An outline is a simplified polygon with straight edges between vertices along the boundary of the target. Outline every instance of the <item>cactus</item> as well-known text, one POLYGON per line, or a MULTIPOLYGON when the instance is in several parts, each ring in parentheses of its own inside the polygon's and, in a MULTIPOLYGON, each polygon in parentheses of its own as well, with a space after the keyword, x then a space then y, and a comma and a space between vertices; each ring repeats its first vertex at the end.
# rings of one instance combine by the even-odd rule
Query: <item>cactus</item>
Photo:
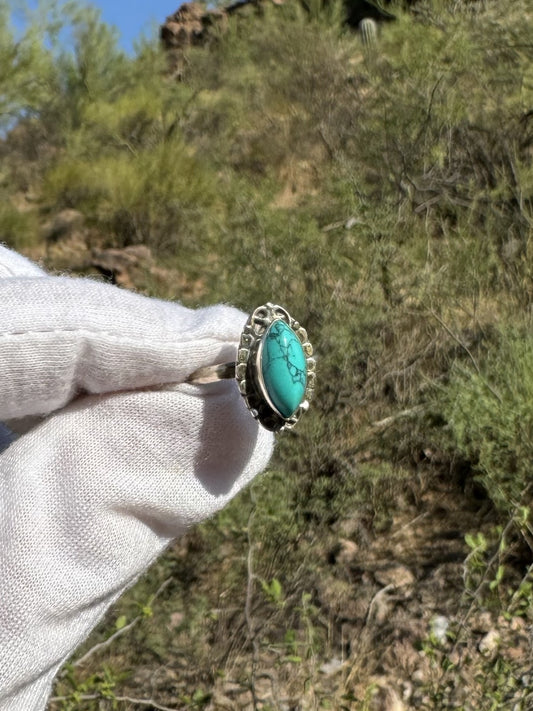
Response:
POLYGON ((376 51, 377 43, 377 23, 374 19, 368 18, 363 18, 359 24, 359 29, 365 53, 366 54, 372 54, 376 51))

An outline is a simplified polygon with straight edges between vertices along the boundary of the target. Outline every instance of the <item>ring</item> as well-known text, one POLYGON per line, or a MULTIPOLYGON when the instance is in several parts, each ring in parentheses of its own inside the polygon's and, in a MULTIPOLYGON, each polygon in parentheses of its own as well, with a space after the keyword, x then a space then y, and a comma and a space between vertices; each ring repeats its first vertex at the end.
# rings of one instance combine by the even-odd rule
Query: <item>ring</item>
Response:
POLYGON ((241 393, 250 412, 265 428, 274 432, 293 428, 308 407, 314 393, 315 379, 315 361, 312 357, 313 349, 305 329, 281 306, 269 303, 257 307, 247 320, 240 338, 236 361, 199 368, 187 377, 186 382, 199 385, 215 382, 219 380, 235 378, 241 393))

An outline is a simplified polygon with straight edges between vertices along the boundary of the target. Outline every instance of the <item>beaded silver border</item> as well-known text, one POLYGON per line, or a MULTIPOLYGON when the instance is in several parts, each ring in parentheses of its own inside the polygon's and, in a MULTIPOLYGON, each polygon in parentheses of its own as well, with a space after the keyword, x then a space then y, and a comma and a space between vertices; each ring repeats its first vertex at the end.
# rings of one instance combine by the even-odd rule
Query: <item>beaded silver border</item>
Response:
POLYGON ((307 409, 314 394, 316 371, 316 362, 312 356, 313 350, 305 329, 282 307, 269 302, 256 308, 249 317, 241 335, 235 369, 235 376, 239 389, 251 414, 268 430, 279 431, 292 429, 307 409), (273 322, 280 319, 284 320, 299 339, 306 358, 306 388, 303 400, 290 418, 283 417, 275 408, 270 400, 262 379, 259 362, 262 338, 273 322))

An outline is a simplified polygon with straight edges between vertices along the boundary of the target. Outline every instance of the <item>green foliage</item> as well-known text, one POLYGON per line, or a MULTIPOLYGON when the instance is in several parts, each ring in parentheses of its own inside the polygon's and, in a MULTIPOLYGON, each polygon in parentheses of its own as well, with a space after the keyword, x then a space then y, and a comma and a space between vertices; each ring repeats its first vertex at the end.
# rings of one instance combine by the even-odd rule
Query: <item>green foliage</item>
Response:
MULTIPOLYGON (((337 613, 319 598, 331 569, 329 543, 340 522, 353 521, 367 529, 362 540, 390 532, 409 486, 452 471, 459 460, 472 469, 503 521, 526 538, 531 525, 528 468, 532 455, 533 343, 528 333, 533 292, 531 238, 533 187, 531 116, 533 55, 528 22, 529 0, 496 3, 418 2, 416 15, 394 8, 399 20, 379 27, 376 50, 365 56, 361 38, 341 28, 342 4, 311 1, 303 10, 299 3, 269 4, 230 18, 227 30, 214 31, 208 47, 191 47, 178 84, 165 77, 165 58, 156 46, 140 45, 135 57, 126 57, 96 11, 76 5, 42 4, 18 44, 9 23, 9 4, 0 4, 0 122, 4 128, 25 117, 2 144, 0 238, 19 249, 39 247, 38 224, 68 207, 84 213, 86 248, 149 245, 156 265, 153 282, 134 286, 191 304, 229 302, 246 310, 271 299, 284 305, 307 328, 318 360, 317 398, 296 431, 280 437, 272 469, 214 519, 190 534, 182 548, 169 551, 157 570, 173 580, 168 599, 147 603, 150 580, 142 580, 121 602, 114 619, 116 668, 186 659, 187 688, 176 695, 188 709, 207 706, 216 677, 259 648, 312 693, 320 663, 345 654, 337 613), (163 267, 170 275, 162 288, 155 276, 163 267), (182 285, 200 284, 192 297, 182 285)), ((530 620, 531 575, 512 575, 513 536, 498 526, 466 535, 464 586, 472 601, 489 600, 507 614, 530 620)), ((65 708, 120 707, 117 674, 100 671, 100 660, 64 682, 65 708)), ((368 678, 357 692, 348 688, 336 699, 327 692, 309 701, 309 707, 373 707, 377 690, 368 678)), ((432 647, 439 674, 453 669, 450 650, 432 647)), ((503 687, 503 666, 489 676, 494 700, 503 687)), ((358 587, 346 566, 351 599, 358 587)))
POLYGON ((109 234, 109 243, 118 246, 143 243, 155 248, 162 254, 171 250, 191 255, 200 250, 205 250, 209 243, 209 220, 216 219, 217 212, 222 210, 217 194, 215 181, 184 141, 176 135, 148 150, 137 151, 132 148, 112 149, 106 154, 67 159, 54 167, 45 178, 45 195, 59 205, 81 209, 94 223, 109 234), (208 220, 203 215, 209 212, 208 220))
POLYGON ((51 54, 44 45, 44 41, 46 30, 35 21, 31 22, 21 38, 17 38, 11 24, 11 5, 5 0, 0 1, 0 65, 2 69, 0 76, 0 129, 5 129, 13 125, 16 120, 25 115, 30 115, 38 111, 47 100, 53 85, 54 66, 51 54))
POLYGON ((115 688, 121 680, 120 675, 116 675, 110 668, 104 666, 101 672, 92 675, 82 681, 78 678, 74 669, 71 665, 66 665, 64 672, 64 679, 65 693, 61 700, 60 711, 75 711, 80 708, 80 704, 88 704, 87 708, 96 709, 98 704, 108 702, 108 708, 117 709, 118 705, 116 699, 115 688))
POLYGON ((23 250, 28 248, 34 245, 38 238, 38 217, 35 211, 30 209, 22 210, 16 208, 8 198, 2 199, 0 194, 0 241, 4 241, 16 249, 23 250))
POLYGON ((127 617, 124 615, 120 615, 117 619, 115 625, 116 629, 119 630, 126 626, 127 622, 127 617))
POLYGON ((527 500, 526 493, 531 488, 531 476, 530 463, 533 456, 533 416, 531 410, 533 395, 533 342, 528 332, 501 331, 497 342, 487 355, 480 372, 462 367, 455 368, 449 385, 442 394, 442 404, 457 447, 461 453, 474 463, 480 480, 494 502, 505 511, 513 513, 527 500))
POLYGON ((75 102, 85 101, 92 102, 104 96, 108 97, 121 90, 121 81, 126 60, 122 52, 117 49, 117 32, 101 21, 98 9, 88 6, 78 18, 73 27, 73 47, 70 52, 62 54, 60 59, 62 79, 65 93, 75 102))
POLYGON ((282 604, 283 600, 283 593, 281 584, 278 579, 274 578, 274 579, 267 583, 265 580, 260 583, 264 593, 271 602, 277 605, 282 604))

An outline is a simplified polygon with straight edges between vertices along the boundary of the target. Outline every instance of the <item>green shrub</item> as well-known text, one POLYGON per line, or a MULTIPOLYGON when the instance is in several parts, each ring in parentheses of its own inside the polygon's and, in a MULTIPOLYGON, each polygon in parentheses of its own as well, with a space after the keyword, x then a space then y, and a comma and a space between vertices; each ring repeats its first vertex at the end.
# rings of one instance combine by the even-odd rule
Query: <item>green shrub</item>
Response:
POLYGON ((92 223, 100 227, 111 243, 117 246, 144 243, 163 254, 174 253, 193 255, 208 248, 212 224, 224 210, 217 193, 216 177, 196 158, 194 149, 188 146, 177 136, 160 142, 149 150, 117 150, 78 159, 66 157, 50 170, 45 179, 45 193, 47 201, 63 207, 75 207, 82 210, 92 223))
POLYGON ((22 211, 18 209, 8 200, 2 200, 0 197, 0 243, 4 242, 10 247, 17 250, 24 250, 36 245, 39 241, 40 234, 38 216, 35 211, 31 210, 22 211))
POLYGON ((30 22, 22 36, 18 38, 11 22, 11 4, 5 0, 0 0, 0 65, 2 69, 0 76, 0 129, 4 130, 13 126, 18 119, 38 112, 48 101, 54 84, 55 70, 51 53, 45 45, 45 40, 47 27, 40 24, 36 18, 30 22))
POLYGON ((455 366, 450 383, 439 396, 458 451, 470 460, 474 466, 479 480, 484 486, 493 502, 503 511, 512 512, 529 501, 525 494, 531 489, 533 452, 533 339, 528 332, 503 330, 499 334, 498 343, 488 352, 480 370, 455 366))

